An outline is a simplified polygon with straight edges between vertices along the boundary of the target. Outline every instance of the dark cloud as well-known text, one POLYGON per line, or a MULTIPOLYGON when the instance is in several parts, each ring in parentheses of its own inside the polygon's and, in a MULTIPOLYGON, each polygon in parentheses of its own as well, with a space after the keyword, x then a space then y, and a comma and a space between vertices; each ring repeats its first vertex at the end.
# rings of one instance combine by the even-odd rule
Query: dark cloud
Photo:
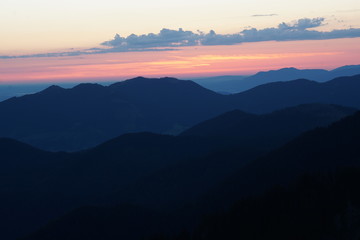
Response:
POLYGON ((145 48, 168 47, 190 46, 201 45, 231 45, 249 41, 285 40, 289 40, 292 38, 297 39, 295 38, 304 39, 301 35, 306 29, 313 28, 323 25, 324 18, 315 18, 311 19, 307 18, 303 18, 293 22, 293 23, 280 23, 277 28, 269 28, 258 30, 254 28, 233 34, 217 34, 212 29, 209 33, 185 31, 182 29, 177 30, 163 29, 157 34, 152 33, 145 35, 137 35, 133 34, 127 37, 122 37, 118 34, 111 40, 103 42, 101 45, 115 48, 116 49, 129 49, 145 48), (287 36, 292 34, 295 35, 291 37, 287 36))
POLYGON ((311 40, 339 38, 360 37, 359 33, 360 29, 354 28, 335 30, 328 32, 324 32, 313 30, 315 28, 324 25, 325 18, 318 17, 320 18, 304 18, 288 23, 280 23, 277 27, 273 28, 258 29, 254 28, 243 30, 242 32, 233 34, 218 34, 212 30, 208 33, 206 33, 199 31, 195 33, 190 31, 185 31, 182 29, 177 30, 163 29, 157 34, 152 33, 145 35, 137 35, 133 34, 125 38, 117 34, 115 36, 112 40, 103 42, 102 45, 114 48, 114 50, 121 49, 128 50, 132 50, 140 48, 146 49, 151 48, 204 45, 231 45, 246 42, 271 41, 311 40))
POLYGON ((307 18, 302 18, 304 19, 300 19, 291 24, 284 23, 284 22, 278 25, 278 28, 284 30, 293 30, 291 29, 299 30, 303 30, 311 28, 314 28, 323 25, 323 23, 325 19, 323 18, 315 18, 311 19, 307 18))
POLYGON ((251 15, 251 17, 265 17, 278 16, 278 14, 254 14, 256 15, 251 15))
POLYGON ((65 52, 47 53, 34 54, 24 55, 18 55, 14 56, 6 55, 0 55, 0 59, 9 59, 24 58, 28 58, 49 57, 69 57, 83 55, 102 54, 106 53, 123 52, 137 52, 158 51, 178 51, 178 49, 174 48, 162 48, 158 49, 146 48, 128 49, 122 48, 113 48, 109 49, 99 48, 93 48, 82 51, 65 52))
POLYGON ((208 34, 201 34, 199 37, 199 45, 233 45, 241 42, 243 40, 242 39, 241 35, 237 34, 216 34, 215 31, 211 30, 208 34))
POLYGON ((89 53, 88 51, 73 51, 71 52, 66 52, 50 53, 46 53, 36 54, 26 55, 8 56, 0 56, 0 59, 7 59, 24 58, 41 57, 60 57, 73 56, 77 56, 86 54, 90 54, 89 53))
POLYGON ((248 42, 271 41, 317 40, 327 39, 360 37, 360 28, 352 28, 336 30, 325 32, 314 30, 314 28, 324 25, 325 18, 304 18, 288 23, 284 22, 273 28, 258 29, 254 28, 247 29, 235 34, 218 34, 212 30, 208 33, 199 31, 195 32, 189 31, 185 31, 181 28, 177 30, 163 29, 158 33, 152 33, 140 35, 132 34, 126 37, 116 34, 113 39, 101 43, 102 48, 93 48, 82 51, 71 51, 59 53, 51 53, 30 55, 14 56, 0 56, 0 59, 17 58, 44 57, 51 57, 74 56, 89 54, 98 54, 114 52, 158 51, 171 51, 176 50, 180 47, 189 46, 233 45, 248 42))
POLYGON ((244 30, 240 33, 243 38, 243 42, 273 41, 285 41, 308 40, 319 40, 328 39, 345 38, 349 38, 360 37, 360 28, 351 28, 338 30, 334 30, 326 32, 317 31, 311 29, 323 25, 325 18, 317 18, 311 19, 303 18, 305 19, 300 19, 292 23, 283 23, 279 24, 277 28, 267 28, 259 30, 255 28, 244 30))
POLYGON ((197 40, 198 36, 197 34, 190 31, 185 31, 181 28, 178 30, 165 29, 164 27, 158 34, 151 33, 142 35, 138 35, 132 34, 127 37, 122 37, 118 34, 111 40, 101 43, 101 45, 106 46, 123 49, 151 48, 162 47, 190 46, 195 45, 197 40))

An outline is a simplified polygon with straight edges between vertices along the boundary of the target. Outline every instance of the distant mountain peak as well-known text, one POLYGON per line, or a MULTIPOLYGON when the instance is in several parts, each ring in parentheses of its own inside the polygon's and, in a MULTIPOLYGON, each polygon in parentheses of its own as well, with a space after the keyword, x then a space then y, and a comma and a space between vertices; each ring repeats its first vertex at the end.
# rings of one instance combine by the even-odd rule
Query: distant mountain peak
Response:
POLYGON ((135 84, 142 83, 146 83, 163 82, 185 82, 182 80, 178 80, 180 79, 170 77, 154 78, 148 78, 140 76, 133 78, 111 84, 110 87, 115 87, 127 85, 137 83, 135 84))
POLYGON ((79 84, 72 88, 73 90, 86 89, 98 89, 103 88, 105 87, 101 85, 96 83, 83 83, 79 84))
POLYGON ((294 67, 285 67, 287 68, 282 68, 277 71, 290 71, 288 70, 293 71, 296 70, 296 71, 300 70, 294 67))
POLYGON ((63 90, 65 89, 57 85, 52 85, 47 88, 42 91, 48 91, 46 92, 51 91, 56 91, 63 90))
POLYGON ((164 80, 174 81, 174 80, 178 81, 179 79, 172 77, 163 77, 159 79, 164 80))
POLYGON ((43 94, 51 94, 49 95, 61 92, 64 90, 65 90, 65 89, 57 85, 51 85, 51 86, 45 89, 38 93, 43 94))
POLYGON ((333 72, 338 71, 345 70, 356 69, 360 69, 360 65, 346 65, 332 70, 333 72))
POLYGON ((236 95, 241 95, 242 93, 246 93, 256 91, 260 89, 265 89, 263 90, 269 91, 269 87, 273 87, 280 86, 278 87, 291 86, 297 86, 295 85, 301 86, 314 85, 318 85, 319 83, 315 81, 306 79, 298 79, 290 81, 285 81, 271 82, 260 85, 253 88, 237 94, 233 94, 236 95))
POLYGON ((262 74, 273 73, 279 72, 290 71, 302 71, 294 67, 285 67, 287 68, 283 68, 274 70, 265 71, 261 71, 254 75, 262 74))
POLYGON ((144 81, 142 80, 151 81, 157 81, 161 80, 164 81, 164 80, 171 81, 179 81, 179 79, 171 77, 167 77, 155 78, 148 78, 141 76, 140 76, 130 79, 124 81, 144 81))
POLYGON ((126 81, 130 81, 129 80, 131 81, 136 80, 144 80, 149 79, 142 76, 139 76, 131 79, 124 80, 126 81))

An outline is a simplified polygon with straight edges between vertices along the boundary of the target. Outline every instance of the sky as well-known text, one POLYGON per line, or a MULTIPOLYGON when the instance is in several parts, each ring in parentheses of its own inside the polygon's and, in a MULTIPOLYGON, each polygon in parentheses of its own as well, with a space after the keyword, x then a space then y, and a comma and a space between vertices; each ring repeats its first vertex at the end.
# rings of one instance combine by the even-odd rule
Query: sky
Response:
POLYGON ((95 1, 73 0, 52 1, 48 0, 0 0, 0 83, 22 82, 81 81, 98 81, 119 80, 139 76, 159 77, 168 76, 183 78, 222 75, 248 75, 259 71, 287 67, 332 69, 343 65, 360 64, 360 0, 309 1, 260 0, 254 1, 226 0, 169 1, 157 0, 120 1, 110 0, 95 1))

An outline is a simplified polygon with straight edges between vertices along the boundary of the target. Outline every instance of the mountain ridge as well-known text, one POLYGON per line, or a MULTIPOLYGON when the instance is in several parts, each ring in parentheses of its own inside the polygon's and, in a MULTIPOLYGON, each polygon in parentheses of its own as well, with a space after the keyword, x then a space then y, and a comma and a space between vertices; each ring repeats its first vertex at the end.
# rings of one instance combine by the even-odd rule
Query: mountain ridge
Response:
POLYGON ((360 74, 350 77, 340 77, 324 83, 300 79, 292 81, 271 83, 259 86, 241 93, 225 96, 206 89, 195 83, 171 78, 152 79, 138 78, 111 85, 107 87, 96 84, 82 84, 70 89, 52 87, 39 93, 10 99, 0 103, 0 113, 2 117, 2 125, 0 125, 0 136, 14 138, 45 150, 58 151, 74 151, 91 147, 124 133, 148 131, 163 134, 177 134, 190 127, 205 120, 235 109, 254 114, 261 114, 288 107, 309 103, 336 104, 360 109, 360 97, 358 93, 360 86, 360 74))
POLYGON ((203 86, 216 92, 225 92, 233 94, 245 91, 260 85, 272 82, 285 81, 291 81, 297 79, 303 78, 320 82, 324 82, 328 81, 337 77, 346 76, 351 76, 355 75, 360 74, 360 65, 348 65, 339 67, 332 70, 316 69, 298 69, 294 67, 288 67, 275 70, 264 71, 260 71, 254 75, 248 76, 232 76, 230 80, 228 76, 221 76, 211 77, 199 79, 192 79, 196 82, 203 86))
MULTIPOLYGON (((298 209, 301 205, 304 209, 308 206, 324 206, 324 200, 332 195, 328 190, 338 179, 333 179, 330 174, 339 170, 356 168, 357 174, 350 175, 350 179, 345 179, 349 184, 354 176, 358 182, 358 174, 360 167, 358 146, 360 146, 360 111, 353 115, 345 118, 325 128, 320 128, 306 132, 283 146, 253 161, 242 167, 220 184, 216 184, 215 188, 200 197, 196 205, 186 205, 182 208, 177 209, 180 222, 172 222, 181 225, 181 221, 190 222, 197 218, 198 214, 206 213, 210 210, 223 215, 223 209, 237 201, 241 201, 236 207, 244 207, 241 209, 255 209, 257 203, 263 203, 267 205, 267 201, 257 202, 248 202, 258 199, 257 196, 275 188, 272 192, 267 194, 265 200, 269 200, 269 206, 276 206, 276 209, 267 209, 271 213, 275 213, 279 206, 294 206, 289 210, 298 209), (293 184, 296 179, 306 174, 314 174, 324 185, 316 185, 320 181, 301 181, 299 187, 304 190, 308 189, 308 191, 300 191, 296 196, 305 196, 298 201, 274 202, 270 200, 276 195, 278 199, 290 200, 285 189, 277 187, 293 184), (308 203, 314 200, 314 189, 316 194, 315 202, 308 203), (322 197, 317 199, 322 193, 327 193, 322 197), (186 211, 195 211, 193 215, 186 211), (309 189, 308 184, 313 187, 309 189), (199 208, 199 211, 194 210, 199 208)), ((88 221, 82 217, 91 215, 95 213, 90 209, 86 209, 84 214, 78 215, 71 214, 31 235, 28 239, 50 239, 56 235, 57 231, 73 228, 66 222, 66 218, 78 221, 80 228, 74 229, 74 233, 82 235, 89 233, 84 229, 90 229, 86 226, 98 221, 88 221)), ((129 233, 125 229, 109 227, 107 234, 114 230, 114 234, 129 233)), ((308 209, 306 214, 316 211, 315 216, 324 217, 322 209, 308 209)), ((357 188, 355 183, 349 188, 343 189, 352 193, 357 188)), ((325 208, 330 209, 335 202, 329 199, 325 208)), ((114 213, 112 221, 125 220, 114 213)), ((288 215, 282 214, 268 216, 276 219, 288 215)), ((358 205, 358 194, 354 193, 350 196, 352 200, 357 199, 358 205)), ((159 221, 156 217, 149 220, 152 224, 159 221)), ((89 230, 96 233, 100 230, 95 227, 89 230)), ((310 226, 318 226, 309 219, 303 219, 311 222, 310 226)), ((336 205, 342 209, 350 209, 343 205, 336 205)), ((257 230, 257 225, 250 225, 253 229, 257 230)), ((67 236, 66 231, 61 233, 62 237, 67 236)), ((101 208, 95 208, 95 212, 102 211, 101 208)), ((250 220, 258 223, 259 219, 250 219, 250 220)), ((340 196, 346 201, 348 196, 340 196)), ((327 218, 323 220, 330 221, 334 219, 327 218)), ((348 213, 356 213, 355 210, 348 213)), ((192 239, 184 237, 180 239, 192 239)), ((258 215, 262 212, 260 208, 258 215)), ((167 219, 169 224, 171 218, 167 219)), ((234 231, 239 228, 235 226, 234 231)), ((286 232, 292 231, 281 231, 281 233, 286 232)), ((235 210, 230 207, 230 211, 235 210)), ((134 234, 134 239, 138 239, 134 234)), ((355 217, 350 219, 359 219, 355 217)))

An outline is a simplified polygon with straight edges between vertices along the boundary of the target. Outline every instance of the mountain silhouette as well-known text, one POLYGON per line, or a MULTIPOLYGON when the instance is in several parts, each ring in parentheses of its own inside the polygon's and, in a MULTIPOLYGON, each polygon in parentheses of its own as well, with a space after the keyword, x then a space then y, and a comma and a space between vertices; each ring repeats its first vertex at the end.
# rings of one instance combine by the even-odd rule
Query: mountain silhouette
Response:
POLYGON ((237 110, 229 112, 200 124, 180 135, 180 137, 201 137, 207 139, 216 139, 227 147, 202 157, 185 161, 180 161, 176 164, 160 170, 120 191, 114 195, 112 203, 125 201, 154 208, 164 208, 168 206, 174 206, 192 201, 209 190, 218 183, 252 160, 282 145, 306 131, 319 127, 325 127, 338 120, 355 113, 355 110, 338 106, 318 104, 307 104, 274 112, 266 115, 252 115, 237 110))
MULTIPOLYGON (((1 239, 11 239, 22 233, 32 229, 32 221, 36 222, 37 214, 31 210, 32 207, 31 202, 36 201, 39 206, 43 203, 40 199, 44 194, 36 191, 36 185, 42 182, 46 182, 51 172, 48 172, 60 163, 62 160, 67 158, 67 153, 56 153, 46 152, 12 139, 0 138, 0 176, 1 180, 0 187, 0 223, 1 227, 0 236, 1 239), (22 223, 23 219, 25 219, 25 224, 22 223)), ((51 191, 45 195, 52 195, 51 191)), ((38 212, 41 218, 42 213, 38 212)))
POLYGON ((207 198, 213 199, 215 203, 219 199, 218 204, 222 206, 226 203, 240 199, 245 196, 260 193, 268 190, 275 186, 285 186, 293 181, 298 177, 304 174, 314 174, 324 172, 332 171, 343 168, 360 166, 358 148, 360 145, 360 114, 358 111, 356 114, 345 118, 337 122, 326 128, 318 128, 308 132, 296 138, 277 150, 250 163, 241 169, 210 194, 207 198))
MULTIPOLYGON (((359 196, 356 191, 359 180, 359 169, 360 165, 358 148, 360 144, 360 113, 358 112, 352 116, 347 117, 326 128, 318 128, 302 135, 280 148, 247 164, 242 166, 224 181, 199 199, 196 205, 189 206, 187 210, 194 211, 195 215, 199 214, 196 209, 212 209, 223 208, 241 200, 227 212, 208 219, 191 235, 197 239, 219 239, 212 237, 228 236, 247 236, 256 232, 256 239, 264 239, 262 233, 268 233, 270 239, 276 239, 276 236, 286 240, 288 236, 294 236, 295 231, 302 231, 299 236, 303 233, 311 239, 320 239, 331 235, 335 239, 342 239, 349 234, 356 234, 357 224, 358 219, 355 214, 360 206, 359 196), (301 179, 296 183, 297 179, 305 174, 311 177, 301 179), (258 195, 275 188, 273 191, 265 195, 258 195), (321 226, 321 230, 315 232, 316 226, 321 226), (241 222, 240 228, 244 227, 244 231, 237 231, 241 222), (341 238, 330 234, 332 233, 340 234, 341 238), (289 190, 282 188, 290 185, 289 190), (202 237, 196 235, 198 230, 202 237), (352 221, 348 222, 343 217, 352 221)), ((80 215, 72 213, 54 222, 37 232, 28 239, 51 239, 61 231, 60 235, 65 238, 72 235, 81 236, 91 233, 97 234, 102 229, 94 226, 94 222, 101 227, 101 221, 89 221, 85 216, 92 216, 102 210, 97 208, 94 210, 88 209, 80 215), (78 228, 72 227, 71 222, 76 222, 82 227, 78 228), (66 219, 72 219, 69 223, 66 219)), ((105 234, 115 235, 129 233, 121 228, 111 228, 113 224, 123 220, 115 211, 114 219, 109 222, 105 222, 111 229, 105 234)), ((180 208, 172 215, 179 218, 186 211, 180 208)), ((155 217, 149 220, 152 223, 162 223, 155 217)), ((181 220, 191 222, 195 217, 190 214, 188 219, 181 220)), ((228 156, 224 156, 217 161, 223 163, 228 156)), ((109 214, 100 214, 98 219, 102 219, 109 214)), ((167 179, 162 179, 162 183, 167 183, 167 179)), ((212 170, 216 170, 216 166, 211 166, 212 170)), ((182 236, 182 239, 193 239, 182 236)), ((177 226, 182 223, 174 222, 177 226)), ((167 218, 169 223, 171 218, 167 218)))
POLYGON ((120 136, 91 149, 74 153, 55 153, 42 151, 10 139, 0 139, 0 149, 3 154, 0 160, 0 177, 2 181, 0 185, 0 224, 2 228, 0 239, 10 239, 15 236, 20 236, 36 229, 51 219, 59 216, 74 208, 96 203, 115 192, 151 174, 184 160, 201 157, 214 150, 223 147, 219 141, 185 137, 181 138, 170 136, 147 133, 135 133, 120 136))
MULTIPOLYGON (((19 174, 19 170, 23 174, 31 174, 31 172, 42 168, 44 169, 52 164, 55 164, 58 159, 62 159, 67 157, 67 153, 52 153, 40 150, 31 146, 15 140, 11 139, 4 138, 0 138, 0 151, 1 155, 0 166, 0 173, 3 178, 9 178, 13 179, 13 174, 19 174), (51 161, 48 160, 51 159, 51 161)), ((6 183, 9 184, 9 182, 6 183)))
POLYGON ((238 93, 244 91, 248 90, 257 86, 273 82, 285 81, 289 81, 299 79, 306 79, 315 81, 319 82, 323 82, 331 80, 338 77, 345 76, 351 76, 360 74, 360 65, 350 65, 337 68, 330 71, 321 69, 297 69, 292 67, 290 68, 284 68, 276 70, 262 71, 250 76, 221 76, 198 79, 192 80, 204 87, 216 92, 238 93))
POLYGON ((349 77, 339 77, 327 82, 321 83, 304 79, 300 79, 292 81, 271 83, 262 85, 241 93, 225 96, 231 99, 231 102, 237 102, 237 108, 246 112, 257 113, 266 113, 292 106, 309 103, 319 103, 334 104, 351 107, 358 108, 360 107, 360 99, 358 96, 357 91, 360 87, 360 75, 357 75, 349 77))
POLYGON ((264 113, 288 107, 306 103, 323 103, 337 104, 356 108, 360 108, 360 97, 358 93, 360 86, 360 74, 352 77, 342 77, 322 84, 307 80, 299 80, 266 84, 238 94, 226 96, 208 90, 190 81, 177 80, 172 78, 148 79, 141 77, 118 83, 106 87, 96 84, 82 84, 70 89, 65 89, 53 86, 39 93, 7 100, 0 103, 0 113, 2 117, 2 124, 0 128, 0 136, 13 138, 40 148, 53 151, 65 150, 72 151, 88 148, 125 133, 149 131, 157 133, 176 134, 196 124, 228 111, 239 109, 246 112, 257 113, 264 113))
POLYGON ((169 78, 155 79, 146 79, 140 77, 105 87, 97 84, 82 84, 70 89, 64 89, 56 86, 52 86, 39 93, 10 99, 0 103, 0 113, 2 117, 2 124, 0 128, 0 136, 13 138, 43 149, 56 151, 61 150, 74 151, 94 146, 123 133, 149 131, 160 133, 177 133, 190 126, 201 121, 232 109, 231 105, 227 106, 222 96, 201 87, 190 81, 181 81, 169 78))
MULTIPOLYGON (((237 139, 235 142, 233 137, 189 136, 177 136, 161 135, 150 133, 134 133, 120 136, 88 150, 72 153, 54 153, 42 151, 10 139, 4 139, 0 141, 0 149, 3 153, 0 163, 2 179, 6 179, 0 187, 0 192, 4 197, 0 201, 0 209, 4 217, 0 219, 2 226, 6 226, 2 239, 6 239, 5 234, 12 235, 19 235, 27 233, 51 219, 66 213, 73 208, 94 204, 115 204, 130 203, 158 209, 168 209, 193 201, 222 181, 230 174, 247 163, 275 146, 262 139, 266 135, 261 135, 251 141, 237 139)), ((343 115, 350 114, 354 110, 342 107, 315 104, 302 106, 292 109, 282 110, 293 116, 302 116, 303 112, 313 116, 312 120, 318 119, 317 125, 307 125, 309 129, 314 126, 325 126, 332 120, 343 115)), ((299 133, 297 128, 289 128, 289 136, 299 133)), ((297 118, 287 118, 290 127, 297 118)), ((53 87, 51 92, 62 92, 61 88, 53 87)), ((274 143, 277 136, 269 136, 269 140, 274 143)), ((242 113, 246 116, 258 116, 251 114, 242 113)), ((279 124, 274 121, 274 125, 279 124)))
POLYGON ((239 110, 228 112, 217 117, 198 124, 189 129, 184 131, 180 136, 204 136, 233 137, 242 138, 247 136, 247 139, 256 138, 256 139, 271 138, 285 138, 290 139, 290 136, 294 137, 307 130, 322 126, 325 126, 342 118, 356 112, 356 109, 334 105, 322 104, 306 104, 279 110, 268 114, 258 115, 245 113, 239 110))
POLYGON ((243 83, 244 83, 243 79, 245 79, 249 76, 242 76, 240 75, 236 76, 231 76, 225 75, 227 76, 218 76, 201 78, 193 79, 189 79, 192 81, 202 86, 203 87, 216 92, 218 93, 227 94, 237 93, 241 91, 237 90, 240 88, 240 90, 243 83))
MULTIPOLYGON (((340 76, 350 76, 360 74, 360 69, 359 65, 346 65, 348 66, 343 66, 330 71, 321 69, 306 69, 302 70, 294 68, 287 68, 275 70, 259 72, 253 75, 241 76, 233 75, 235 76, 220 76, 190 79, 200 85, 215 92, 227 94, 233 93, 237 93, 244 91, 262 84, 279 81, 287 81, 304 78, 307 79, 322 82, 327 81, 340 76)), ((15 96, 21 96, 38 92, 55 83, 48 83, 30 84, 4 84, 0 85, 0 102, 15 96)), ((55 84, 67 88, 71 88, 79 83, 70 82, 66 83, 62 82, 55 84)), ((114 82, 105 82, 100 80, 102 85, 109 85, 114 82)))

